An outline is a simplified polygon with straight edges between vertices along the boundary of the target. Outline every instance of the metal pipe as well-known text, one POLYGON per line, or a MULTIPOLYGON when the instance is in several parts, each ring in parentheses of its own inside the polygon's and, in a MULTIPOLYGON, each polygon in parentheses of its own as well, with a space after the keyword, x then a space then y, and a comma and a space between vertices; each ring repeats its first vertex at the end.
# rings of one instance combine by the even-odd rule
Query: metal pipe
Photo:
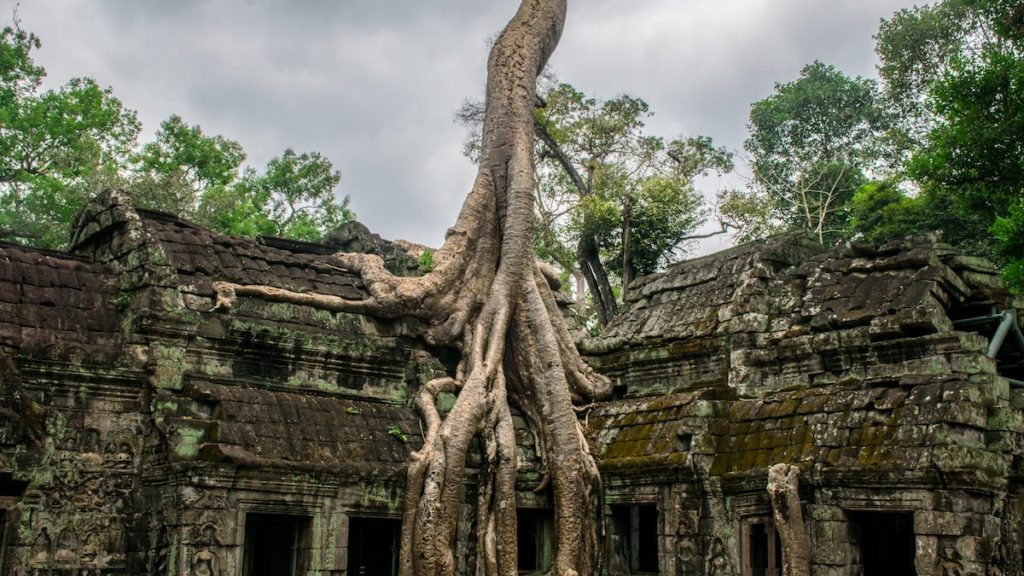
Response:
POLYGON ((1010 387, 1015 388, 1024 388, 1024 381, 1019 380, 1010 378, 1004 378, 1009 382, 1010 387))
POLYGON ((996 358, 1007 336, 1012 332, 1018 347, 1023 354, 1024 352, 1024 334, 1022 334, 1017 319, 1016 309, 1005 310, 1000 316, 1001 320, 995 333, 990 341, 986 354, 990 358, 996 358))

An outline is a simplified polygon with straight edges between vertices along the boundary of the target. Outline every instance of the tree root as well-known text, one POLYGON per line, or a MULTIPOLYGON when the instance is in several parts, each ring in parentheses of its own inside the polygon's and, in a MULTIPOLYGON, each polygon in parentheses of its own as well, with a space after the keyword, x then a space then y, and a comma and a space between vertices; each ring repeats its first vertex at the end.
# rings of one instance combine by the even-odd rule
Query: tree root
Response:
POLYGON ((768 483, 767 487, 772 505, 775 522, 779 534, 783 555, 783 576, 810 576, 810 544, 804 527, 802 511, 798 492, 800 471, 798 467, 785 464, 777 464, 770 467, 768 474, 768 483))
POLYGON ((479 574, 512 576, 517 573, 515 477, 517 464, 510 400, 523 412, 536 440, 536 450, 544 468, 541 489, 552 489, 555 523, 555 554, 551 573, 560 575, 595 574, 600 571, 600 475, 572 403, 608 397, 612 384, 582 361, 551 291, 558 286, 557 273, 535 261, 532 230, 534 179, 532 160, 534 99, 537 75, 557 43, 565 17, 566 0, 522 0, 518 11, 492 47, 489 63, 481 157, 478 177, 441 249, 434 254, 434 270, 419 278, 392 277, 378 256, 350 254, 336 255, 335 264, 361 276, 369 296, 361 300, 222 282, 214 283, 215 310, 230 310, 239 295, 385 317, 414 316, 430 321, 427 342, 457 346, 462 355, 454 377, 431 380, 416 393, 416 403, 425 424, 424 445, 409 458, 399 566, 402 576, 452 575, 455 571, 454 541, 465 482, 467 453, 474 437, 481 439, 482 457, 478 480, 476 560, 479 574), (457 392, 456 403, 443 419, 436 408, 436 395, 443 391, 457 392))

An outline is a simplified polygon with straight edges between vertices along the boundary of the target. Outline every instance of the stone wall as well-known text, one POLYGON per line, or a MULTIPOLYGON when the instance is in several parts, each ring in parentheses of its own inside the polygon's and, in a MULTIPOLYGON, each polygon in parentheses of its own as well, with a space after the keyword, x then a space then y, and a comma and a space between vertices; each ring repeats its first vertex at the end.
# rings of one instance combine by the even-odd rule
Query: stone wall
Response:
MULTIPOLYGON (((330 246, 273 239, 226 238, 164 214, 134 209, 116 192, 95 199, 79 217, 69 255, 0 244, 0 572, 20 575, 243 574, 253 562, 293 561, 300 574, 387 573, 387 544, 400 520, 406 458, 421 442, 420 423, 408 399, 422 381, 453 371, 459 353, 425 345, 418 320, 374 318, 240 296, 230 310, 214 309, 213 281, 266 285, 357 299, 365 297, 359 278, 332 263, 330 246)), ((918 574, 994 574, 1022 576, 1022 389, 1013 386, 1023 353, 1012 341, 988 358, 991 321, 971 319, 1020 307, 989 266, 926 239, 874 248, 854 244, 827 249, 797 234, 679 264, 636 282, 623 312, 601 337, 583 344, 591 363, 615 380, 616 399, 588 406, 580 415, 602 471, 607 574, 752 574, 777 562, 766 483, 768 466, 784 462, 800 467, 806 526, 812 542, 814 575, 855 576, 876 574, 879 549, 918 574)), ((525 421, 515 413, 521 464, 517 492, 534 570, 550 555, 550 492, 534 492, 543 477, 525 421)), ((474 515, 466 505, 459 524, 458 573, 473 574, 474 515)), ((472 477, 464 498, 475 502, 472 477)))
POLYGON ((636 281, 628 307, 601 338, 587 343, 593 365, 616 378, 621 399, 595 406, 587 417, 595 432, 610 498, 618 493, 623 501, 655 502, 659 509, 660 574, 753 573, 749 563, 766 561, 753 536, 773 522, 766 491, 767 467, 779 462, 800 466, 807 528, 812 540, 814 574, 844 576, 877 573, 875 551, 905 555, 906 568, 920 574, 1021 574, 1019 513, 1022 390, 1012 387, 1005 371, 1014 370, 1024 350, 1009 348, 992 358, 985 356, 991 334, 956 328, 979 311, 1015 309, 1020 305, 1000 286, 993 268, 926 239, 874 249, 855 245, 826 250, 799 236, 781 236, 763 245, 749 245, 674 266, 665 272, 636 281), (879 526, 891 528, 890 542, 876 542, 879 526))

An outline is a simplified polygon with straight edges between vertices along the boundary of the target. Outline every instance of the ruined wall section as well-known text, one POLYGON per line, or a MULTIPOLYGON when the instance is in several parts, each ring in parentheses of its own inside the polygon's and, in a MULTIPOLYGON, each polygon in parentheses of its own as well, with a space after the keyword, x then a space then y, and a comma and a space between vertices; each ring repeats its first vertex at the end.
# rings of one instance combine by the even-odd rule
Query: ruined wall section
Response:
POLYGON ((998 360, 985 356, 990 336, 958 328, 956 322, 981 310, 1012 310, 1017 302, 1002 288, 995 269, 926 239, 874 248, 854 245, 828 250, 792 234, 680 264, 661 274, 637 280, 628 307, 600 341, 587 343, 592 363, 616 379, 623 399, 596 406, 589 414, 611 501, 635 501, 630 485, 645 486, 643 500, 657 502, 662 574, 740 572, 745 553, 742 535, 749 525, 769 526, 770 506, 765 489, 768 466, 786 462, 800 467, 816 574, 852 575, 863 569, 858 533, 865 518, 909 518, 917 574, 984 573, 996 567, 1019 575, 1021 540, 1014 518, 1020 519, 1021 392, 1000 375, 998 360))
POLYGON ((138 493, 140 465, 148 422, 144 415, 147 400, 140 368, 124 354, 119 311, 125 303, 110 267, 76 256, 4 244, 0 248, 0 382, 0 502, 4 523, 4 573, 16 574, 131 573, 134 569, 128 538, 136 523, 134 495, 138 493))
POLYGON ((240 297, 232 311, 213 311, 212 284, 216 280, 364 298, 359 278, 331 264, 329 247, 277 239, 226 238, 165 214, 133 209, 124 194, 112 191, 93 200, 80 215, 72 241, 75 256, 0 247, 0 266, 14 258, 16 266, 0 267, 0 281, 15 287, 0 294, 0 305, 17 310, 14 322, 0 321, 0 350, 6 358, 1 411, 27 417, 0 430, 0 486, 16 485, 19 493, 8 515, 5 565, 17 573, 190 574, 203 572, 240 573, 248 518, 292 518, 303 531, 306 568, 318 572, 345 570, 349 517, 398 518, 400 512, 405 460, 420 443, 418 417, 407 405, 408 387, 451 370, 452 359, 423 347, 415 320, 380 320, 240 297))

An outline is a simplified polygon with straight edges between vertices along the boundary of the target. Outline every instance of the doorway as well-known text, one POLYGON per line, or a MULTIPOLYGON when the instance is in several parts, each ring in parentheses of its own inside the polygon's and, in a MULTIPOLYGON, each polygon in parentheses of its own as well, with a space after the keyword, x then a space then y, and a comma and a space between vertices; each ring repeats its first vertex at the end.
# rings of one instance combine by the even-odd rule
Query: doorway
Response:
POLYGON ((858 546, 863 576, 915 576, 915 535, 913 529, 913 513, 876 512, 848 512, 852 539, 858 546))
POLYGON ((348 576, 397 576, 401 526, 401 520, 379 518, 351 517, 349 521, 348 556, 348 576))
POLYGON ((302 516, 254 513, 247 513, 245 517, 245 526, 243 568, 243 576, 297 576, 307 573, 310 543, 309 534, 310 518, 302 516))

